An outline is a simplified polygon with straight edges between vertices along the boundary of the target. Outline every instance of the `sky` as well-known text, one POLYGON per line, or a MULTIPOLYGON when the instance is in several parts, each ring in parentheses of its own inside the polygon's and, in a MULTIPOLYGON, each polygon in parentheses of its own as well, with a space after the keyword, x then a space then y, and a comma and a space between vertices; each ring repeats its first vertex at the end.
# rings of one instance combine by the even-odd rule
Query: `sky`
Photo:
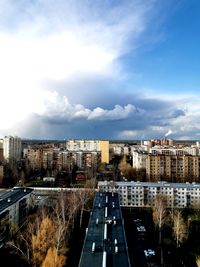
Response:
POLYGON ((16 135, 22 138, 47 139, 124 139, 130 140, 139 139, 145 140, 166 137, 182 140, 200 140, 200 2, 196 0, 43 0, 0 0, 0 137, 7 135, 16 135))

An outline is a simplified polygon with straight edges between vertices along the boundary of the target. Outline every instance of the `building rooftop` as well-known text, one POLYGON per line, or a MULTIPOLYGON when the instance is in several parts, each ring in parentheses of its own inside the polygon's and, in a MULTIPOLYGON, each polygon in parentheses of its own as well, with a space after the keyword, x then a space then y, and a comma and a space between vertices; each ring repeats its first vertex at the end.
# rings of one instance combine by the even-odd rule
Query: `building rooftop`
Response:
POLYGON ((0 213, 2 212, 10 206, 12 205, 19 200, 28 194, 30 194, 33 190, 34 189, 26 188, 13 188, 15 189, 5 190, 1 191, 0 194, 0 213))
POLYGON ((120 205, 119 204, 118 194, 114 193, 97 193, 95 198, 86 236, 79 265, 79 267, 83 267, 94 266, 92 267, 100 266, 107 267, 105 266, 114 267, 130 267, 129 259, 128 255, 125 235, 120 205))
POLYGON ((200 189, 200 183, 188 183, 190 182, 182 183, 169 183, 165 181, 155 182, 133 182, 135 181, 127 182, 123 182, 105 181, 100 181, 99 183, 98 181, 98 186, 109 186, 107 185, 113 186, 128 187, 126 186, 143 187, 163 187, 180 188, 185 188, 189 189, 198 188, 200 189))

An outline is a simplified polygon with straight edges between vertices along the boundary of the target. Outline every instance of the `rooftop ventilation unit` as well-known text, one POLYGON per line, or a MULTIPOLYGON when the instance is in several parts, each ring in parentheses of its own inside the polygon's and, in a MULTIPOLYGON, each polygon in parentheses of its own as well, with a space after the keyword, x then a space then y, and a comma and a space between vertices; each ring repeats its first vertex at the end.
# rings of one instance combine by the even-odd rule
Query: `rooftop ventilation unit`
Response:
POLYGON ((108 203, 108 196, 106 196, 106 203, 108 203))
POLYGON ((106 267, 106 262, 107 254, 105 250, 103 253, 102 267, 106 267))
POLYGON ((95 251, 95 242, 93 242, 92 245, 92 253, 96 252, 95 251))
POLYGON ((105 218, 107 218, 108 214, 108 209, 109 208, 105 207, 105 218))
POLYGON ((104 224, 104 240, 107 240, 107 224, 104 224))

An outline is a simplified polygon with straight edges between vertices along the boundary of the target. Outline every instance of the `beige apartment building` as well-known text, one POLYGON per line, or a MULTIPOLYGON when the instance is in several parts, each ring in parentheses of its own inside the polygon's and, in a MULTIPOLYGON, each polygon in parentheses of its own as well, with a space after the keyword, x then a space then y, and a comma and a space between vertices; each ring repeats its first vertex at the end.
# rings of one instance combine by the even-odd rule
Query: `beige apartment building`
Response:
POLYGON ((109 163, 109 141, 99 140, 67 140, 66 143, 66 148, 65 150, 58 148, 53 147, 55 146, 39 146, 31 147, 24 149, 24 157, 26 160, 26 164, 33 169, 39 169, 43 168, 49 170, 56 169, 60 171, 63 170, 70 171, 75 164, 81 169, 87 168, 91 168, 96 171, 100 163, 109 163))
POLYGON ((101 154, 101 162, 104 163, 109 163, 109 141, 105 140, 67 140, 66 143, 66 147, 67 151, 74 152, 100 152, 101 154))
POLYGON ((163 155, 159 154, 161 155, 148 155, 147 158, 146 167, 147 181, 159 181, 163 180, 171 182, 199 182, 200 180, 200 156, 184 155, 163 155))
POLYGON ((42 158, 43 150, 40 148, 31 148, 27 149, 24 149, 24 157, 27 161, 27 163, 30 167, 31 168, 34 170, 35 169, 41 169, 42 165, 42 158))

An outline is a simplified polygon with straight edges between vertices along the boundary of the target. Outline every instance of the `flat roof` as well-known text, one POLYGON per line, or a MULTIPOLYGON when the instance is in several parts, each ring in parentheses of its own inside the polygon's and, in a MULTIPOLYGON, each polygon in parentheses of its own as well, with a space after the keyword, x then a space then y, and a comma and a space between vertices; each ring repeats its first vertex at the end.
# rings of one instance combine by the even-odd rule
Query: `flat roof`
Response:
POLYGON ((4 190, 0 195, 0 213, 1 213, 10 206, 12 205, 19 200, 25 196, 29 194, 33 191, 33 189, 27 188, 13 188, 15 189, 4 190))
POLYGON ((181 188, 185 188, 189 189, 198 188, 200 189, 200 183, 188 183, 190 182, 182 183, 170 183, 165 181, 155 182, 137 182, 133 181, 129 182, 124 182, 106 181, 100 181, 99 183, 98 181, 98 186, 118 186, 125 187, 129 186, 140 187, 164 187, 181 188))
POLYGON ((86 267, 90 266, 94 267, 98 266, 121 267, 130 267, 130 265, 123 223, 120 205, 119 204, 118 193, 97 193, 94 201, 89 223, 81 256, 79 264, 79 267, 86 267), (92 247, 95 246, 93 253, 92 251, 92 247), (105 253, 106 255, 106 261, 105 258, 105 253))

